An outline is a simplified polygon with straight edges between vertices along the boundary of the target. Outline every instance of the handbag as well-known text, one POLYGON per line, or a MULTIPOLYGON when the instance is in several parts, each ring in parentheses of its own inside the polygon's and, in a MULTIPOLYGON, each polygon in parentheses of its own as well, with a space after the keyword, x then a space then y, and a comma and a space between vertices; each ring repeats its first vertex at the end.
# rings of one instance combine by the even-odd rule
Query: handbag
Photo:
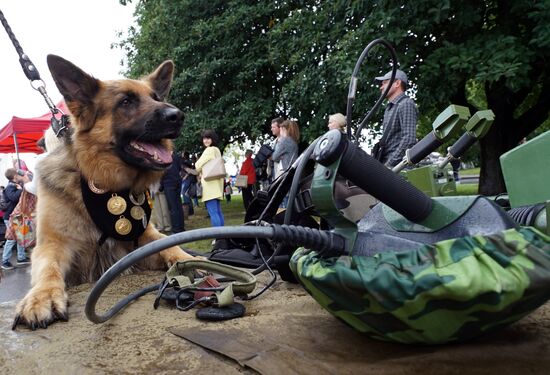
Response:
POLYGON ((205 181, 209 181, 226 177, 226 171, 224 161, 221 156, 213 159, 209 161, 203 166, 202 171, 202 175, 205 181))
POLYGON ((36 196, 24 190, 23 191, 19 201, 9 219, 9 226, 18 244, 25 248, 33 248, 36 242, 36 221, 35 216, 36 200, 36 196))
POLYGON ((239 175, 241 174, 237 175, 235 182, 235 186, 237 187, 246 188, 248 187, 248 175, 239 175))

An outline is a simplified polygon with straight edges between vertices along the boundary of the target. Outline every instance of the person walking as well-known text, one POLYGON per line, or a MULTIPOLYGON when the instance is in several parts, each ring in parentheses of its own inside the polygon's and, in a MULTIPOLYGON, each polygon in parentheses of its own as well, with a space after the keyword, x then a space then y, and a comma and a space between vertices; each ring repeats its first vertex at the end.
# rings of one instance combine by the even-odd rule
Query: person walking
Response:
POLYGON ((185 230, 184 219, 184 215, 181 197, 180 195, 181 191, 182 179, 180 173, 182 166, 181 158, 176 152, 172 152, 172 163, 168 169, 167 168, 161 180, 160 188, 165 194, 170 214, 171 229, 172 233, 182 232, 185 230))
POLYGON ((239 174, 247 176, 247 187, 242 187, 242 191, 243 203, 246 211, 254 197, 255 193, 256 175, 256 171, 253 162, 252 154, 254 153, 249 149, 245 151, 245 160, 242 165, 239 174))
POLYGON ((205 149, 199 159, 196 161, 195 166, 197 172, 201 173, 202 196, 202 200, 205 204, 208 213, 213 227, 224 226, 224 217, 222 211, 220 202, 224 196, 224 179, 223 177, 207 181, 203 177, 201 172, 205 164, 216 158, 221 157, 221 153, 218 147, 218 136, 213 130, 207 129, 202 132, 201 137, 205 149))
MULTIPOLYGON (((5 177, 9 181, 3 193, 8 203, 3 218, 6 227, 9 231, 9 219, 11 214, 14 210, 20 199, 23 189, 23 184, 30 182, 30 179, 25 171, 19 174, 17 170, 13 168, 8 168, 5 173, 5 177)), ((30 260, 25 253, 25 248, 14 239, 7 239, 4 245, 2 257, 2 263, 1 268, 5 270, 10 270, 15 268, 10 261, 12 254, 13 248, 17 247, 17 261, 16 265, 21 266, 30 264, 30 260)))
MULTIPOLYGON (((407 75, 401 70, 396 71, 395 79, 386 95, 388 102, 385 111, 383 121, 383 133, 382 140, 378 143, 377 148, 381 150, 377 159, 388 167, 392 168, 402 161, 406 150, 413 146, 416 142, 416 132, 418 116, 418 110, 414 100, 405 94, 408 83, 407 75)), ((384 92, 391 78, 392 70, 383 76, 376 77, 375 79, 380 82, 380 91, 384 92)))

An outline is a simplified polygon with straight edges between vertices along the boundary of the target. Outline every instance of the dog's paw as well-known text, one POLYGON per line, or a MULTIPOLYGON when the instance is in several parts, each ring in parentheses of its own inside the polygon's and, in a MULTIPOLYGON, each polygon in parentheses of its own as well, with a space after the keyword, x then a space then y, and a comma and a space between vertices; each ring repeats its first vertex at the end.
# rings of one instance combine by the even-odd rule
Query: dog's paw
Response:
POLYGON ((25 326, 34 331, 38 328, 44 328, 56 321, 68 321, 67 303, 68 299, 67 294, 63 287, 40 287, 42 288, 34 287, 27 294, 18 304, 16 310, 16 315, 11 329, 15 330, 19 324, 25 326))
POLYGON ((170 267, 174 264, 180 261, 191 259, 197 259, 197 257, 190 255, 178 247, 172 247, 165 250, 160 253, 166 265, 170 267))

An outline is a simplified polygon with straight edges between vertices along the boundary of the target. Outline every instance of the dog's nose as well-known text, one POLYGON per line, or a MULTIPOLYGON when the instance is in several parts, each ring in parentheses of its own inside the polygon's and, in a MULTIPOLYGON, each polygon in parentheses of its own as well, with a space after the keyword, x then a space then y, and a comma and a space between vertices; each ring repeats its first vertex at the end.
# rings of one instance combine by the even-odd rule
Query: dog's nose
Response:
POLYGON ((184 116, 183 112, 180 110, 176 108, 168 107, 170 108, 164 108, 161 113, 162 120, 168 123, 179 124, 183 122, 184 116))

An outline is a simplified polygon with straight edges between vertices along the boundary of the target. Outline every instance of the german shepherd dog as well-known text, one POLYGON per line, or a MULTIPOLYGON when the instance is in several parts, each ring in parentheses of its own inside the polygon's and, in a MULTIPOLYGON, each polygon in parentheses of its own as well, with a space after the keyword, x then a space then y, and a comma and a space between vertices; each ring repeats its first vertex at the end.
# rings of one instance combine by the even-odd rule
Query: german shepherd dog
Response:
MULTIPOLYGON (((22 324, 32 329, 43 328, 56 321, 68 319, 66 286, 95 281, 115 262, 139 246, 164 237, 149 222, 148 188, 159 181, 165 169, 171 165, 172 140, 179 135, 183 122, 183 113, 173 105, 164 102, 171 85, 174 68, 173 62, 165 61, 154 72, 140 80, 121 80, 103 81, 96 79, 65 59, 49 54, 47 61, 56 85, 63 96, 71 114, 71 132, 63 144, 48 155, 39 165, 37 216, 37 244, 32 253, 31 289, 17 305, 13 329, 22 324), (107 201, 95 200, 107 196, 107 201), (125 238, 133 233, 135 238, 125 238), (128 192, 125 198, 121 192, 128 192)), ((193 257, 177 247, 173 247, 149 257, 133 269, 164 269, 176 262, 193 257)))

